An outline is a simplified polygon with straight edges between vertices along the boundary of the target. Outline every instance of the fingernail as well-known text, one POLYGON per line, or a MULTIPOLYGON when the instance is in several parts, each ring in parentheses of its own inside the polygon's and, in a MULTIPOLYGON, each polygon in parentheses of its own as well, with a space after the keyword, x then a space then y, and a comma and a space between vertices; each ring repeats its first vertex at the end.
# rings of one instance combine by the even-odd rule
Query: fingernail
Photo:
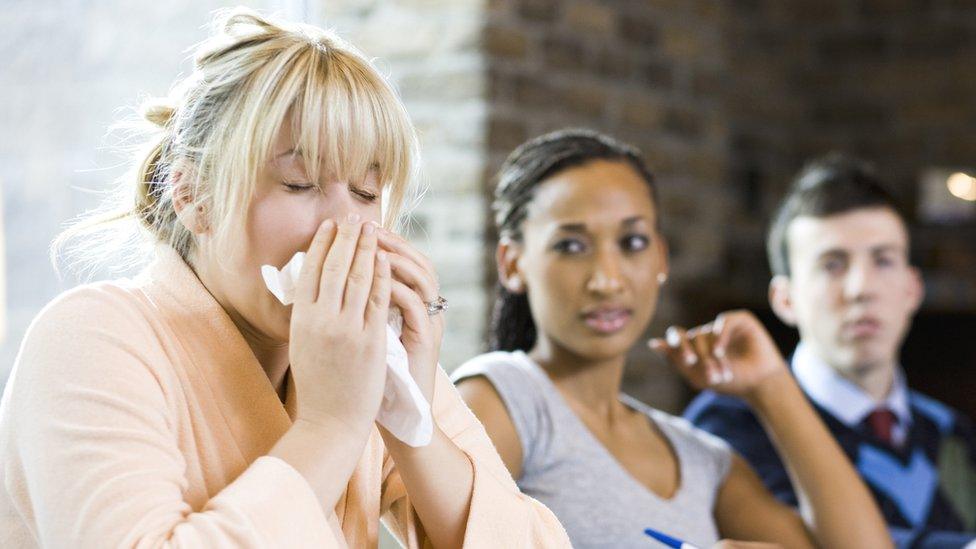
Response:
POLYGON ((722 374, 714 371, 709 374, 710 383, 714 385, 722 382, 723 378, 722 374))
POLYGON ((672 346, 678 346, 680 343, 680 337, 676 329, 670 326, 666 331, 666 339, 668 344, 672 346))
POLYGON ((726 370, 725 372, 724 381, 727 383, 733 381, 734 377, 732 370, 726 370))
POLYGON ((351 224, 354 224, 358 222, 360 218, 359 214, 355 213, 349 213, 347 217, 347 222, 351 224))
POLYGON ((372 235, 375 230, 377 225, 373 222, 369 222, 364 225, 363 230, 363 234, 368 235, 372 235))
POLYGON ((332 219, 328 219, 324 220, 322 224, 321 223, 322 228, 327 230, 332 228, 333 224, 334 223, 332 219))
POLYGON ((694 365, 697 361, 697 357, 693 354, 686 354, 685 357, 685 361, 688 366, 694 365))
POLYGON ((718 347, 714 349, 714 354, 717 358, 721 359, 725 357, 725 351, 724 347, 718 347))
POLYGON ((388 260, 387 253, 381 250, 377 252, 377 260, 380 262, 384 262, 388 260))

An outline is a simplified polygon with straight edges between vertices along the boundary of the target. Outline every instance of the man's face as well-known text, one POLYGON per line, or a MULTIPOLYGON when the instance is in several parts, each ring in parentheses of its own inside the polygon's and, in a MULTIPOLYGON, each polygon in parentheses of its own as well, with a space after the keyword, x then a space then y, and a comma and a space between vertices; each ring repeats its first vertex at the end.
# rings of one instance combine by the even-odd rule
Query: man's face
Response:
POLYGON ((913 315, 922 301, 923 289, 917 270, 908 263, 908 235, 903 221, 891 209, 879 207, 856 210, 823 218, 799 217, 792 221, 787 230, 790 270, 788 307, 799 330, 802 340, 813 347, 814 352, 842 374, 855 377, 896 364, 899 350, 913 315))

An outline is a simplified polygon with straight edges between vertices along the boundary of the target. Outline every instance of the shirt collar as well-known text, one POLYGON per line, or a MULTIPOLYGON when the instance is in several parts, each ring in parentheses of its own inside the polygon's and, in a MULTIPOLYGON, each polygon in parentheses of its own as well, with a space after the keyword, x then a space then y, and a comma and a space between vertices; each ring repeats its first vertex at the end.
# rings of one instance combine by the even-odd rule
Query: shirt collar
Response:
MULTIPOLYGON (((814 353, 811 347, 801 342, 797 347, 792 358, 792 368, 798 383, 811 399, 847 426, 852 427, 860 424, 878 405, 870 396, 857 385, 842 376, 814 353)), ((894 382, 883 404, 895 414, 900 424, 907 426, 912 420, 908 400, 908 389, 901 367, 895 369, 894 382)))

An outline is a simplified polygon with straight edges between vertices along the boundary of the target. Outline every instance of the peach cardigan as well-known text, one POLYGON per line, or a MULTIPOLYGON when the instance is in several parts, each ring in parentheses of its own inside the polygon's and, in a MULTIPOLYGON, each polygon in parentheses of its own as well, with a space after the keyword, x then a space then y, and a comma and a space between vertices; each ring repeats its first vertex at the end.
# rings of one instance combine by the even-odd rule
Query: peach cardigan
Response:
MULTIPOLYGON (((64 293, 42 311, 28 332, 0 404, 0 547, 328 547, 377 547, 380 516, 407 548, 430 546, 397 471, 375 426, 344 495, 333 510, 324 508, 304 478, 285 461, 265 455, 291 425, 292 397, 283 404, 238 330, 182 259, 168 246, 158 246, 156 261, 135 280, 90 284, 64 293)), ((436 382, 434 412, 437 424, 473 462, 474 484, 464 548, 570 547, 563 528, 548 508, 519 492, 484 431, 441 370, 436 382)))

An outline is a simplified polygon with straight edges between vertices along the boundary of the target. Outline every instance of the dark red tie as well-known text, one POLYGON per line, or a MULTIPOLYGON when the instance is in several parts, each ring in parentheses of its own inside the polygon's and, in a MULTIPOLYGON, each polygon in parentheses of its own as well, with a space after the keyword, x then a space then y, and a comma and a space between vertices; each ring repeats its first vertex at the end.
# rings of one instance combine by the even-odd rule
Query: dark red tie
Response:
POLYGON ((889 446, 893 446, 892 433, 893 426, 897 423, 897 417, 890 409, 882 407, 874 410, 867 417, 867 422, 875 436, 880 440, 889 446))

